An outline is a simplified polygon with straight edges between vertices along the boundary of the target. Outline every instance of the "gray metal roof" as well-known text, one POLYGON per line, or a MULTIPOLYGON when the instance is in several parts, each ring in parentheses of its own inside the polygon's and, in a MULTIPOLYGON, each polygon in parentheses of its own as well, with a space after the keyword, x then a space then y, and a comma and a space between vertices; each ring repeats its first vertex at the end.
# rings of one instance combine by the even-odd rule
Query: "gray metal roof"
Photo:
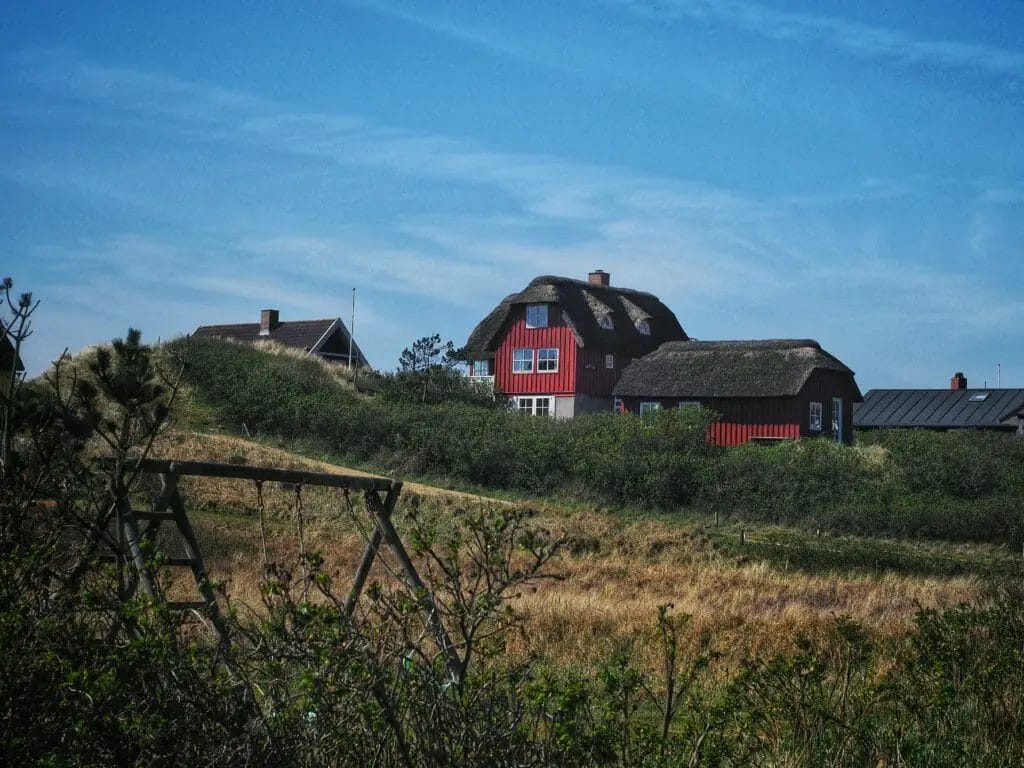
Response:
POLYGON ((1024 389, 988 389, 971 388, 962 390, 946 389, 872 389, 865 394, 863 402, 854 406, 854 426, 860 428, 894 427, 955 428, 1005 428, 1015 426, 1017 417, 1024 413, 1024 389))

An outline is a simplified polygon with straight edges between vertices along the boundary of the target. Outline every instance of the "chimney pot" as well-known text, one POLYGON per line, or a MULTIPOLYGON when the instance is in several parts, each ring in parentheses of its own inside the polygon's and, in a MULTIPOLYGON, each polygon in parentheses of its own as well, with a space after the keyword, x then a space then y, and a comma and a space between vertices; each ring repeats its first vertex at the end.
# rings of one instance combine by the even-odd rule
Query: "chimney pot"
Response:
POLYGON ((600 269, 598 269, 589 273, 589 283, 592 284, 607 287, 610 285, 610 274, 600 269))
POLYGON ((952 390, 962 390, 967 389, 968 382, 963 373, 958 371, 950 380, 950 385, 952 390))
POLYGON ((261 310, 259 335, 266 336, 279 326, 279 311, 276 309, 266 309, 261 310))

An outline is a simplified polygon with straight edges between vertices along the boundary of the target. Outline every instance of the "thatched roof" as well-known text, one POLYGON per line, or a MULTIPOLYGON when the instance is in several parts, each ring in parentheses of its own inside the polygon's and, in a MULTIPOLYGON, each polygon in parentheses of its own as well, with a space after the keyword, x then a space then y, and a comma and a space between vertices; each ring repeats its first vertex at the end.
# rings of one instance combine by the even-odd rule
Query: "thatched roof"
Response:
POLYGON ((673 312, 654 295, 636 290, 596 284, 564 277, 543 276, 533 279, 523 291, 509 295, 476 326, 465 345, 469 356, 478 359, 490 359, 501 341, 503 331, 516 306, 534 303, 557 304, 581 346, 611 353, 640 357, 652 351, 666 341, 688 339, 673 312), (651 335, 641 334, 636 327, 641 320, 647 321, 651 335), (611 318, 613 329, 601 328, 599 324, 604 317, 611 318))
POLYGON ((259 341, 271 341, 285 346, 308 351, 313 348, 332 327, 336 323, 336 319, 322 319, 320 320, 288 321, 278 323, 268 335, 260 335, 260 323, 246 323, 199 326, 192 335, 196 338, 223 338, 245 343, 251 343, 259 341))
POLYGON ((715 398, 752 397, 788 397, 797 396, 814 371, 825 370, 853 375, 853 371, 811 339, 790 340, 712 341, 686 341, 665 343, 655 351, 625 369, 614 391, 615 395, 621 397, 715 398))

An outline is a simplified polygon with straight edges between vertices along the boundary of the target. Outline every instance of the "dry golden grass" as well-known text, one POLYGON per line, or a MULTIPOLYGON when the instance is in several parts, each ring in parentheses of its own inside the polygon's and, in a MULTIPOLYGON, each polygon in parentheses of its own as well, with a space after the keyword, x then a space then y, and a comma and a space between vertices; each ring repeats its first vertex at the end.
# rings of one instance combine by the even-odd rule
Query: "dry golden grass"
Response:
MULTIPOLYGON (((908 632, 918 607, 946 607, 980 598, 984 586, 974 577, 939 578, 881 574, 829 576, 783 571, 762 563, 738 564, 718 555, 704 536, 686 527, 652 519, 629 522, 599 511, 569 513, 553 506, 541 510, 537 523, 565 532, 575 543, 550 568, 559 579, 543 582, 516 598, 515 606, 525 618, 526 633, 508 649, 513 652, 539 650, 558 660, 586 664, 599 658, 611 643, 628 638, 649 636, 659 605, 667 603, 692 616, 692 628, 709 634, 728 667, 743 657, 789 648, 798 633, 821 638, 837 616, 850 615, 878 638, 892 638, 908 632)), ((262 567, 258 520, 253 516, 199 513, 193 517, 211 575, 225 582, 232 598, 253 606, 259 603, 257 586, 262 567)), ((342 468, 297 457, 284 451, 230 437, 179 434, 161 445, 161 453, 179 458, 222 460, 242 457, 252 463, 340 472, 342 468)), ((324 502, 306 527, 306 547, 320 550, 343 590, 354 572, 364 542, 334 494, 324 502)), ((298 547, 290 494, 279 490, 268 542, 270 560, 295 564, 298 547)), ((238 497, 246 483, 192 479, 189 490, 191 510, 198 506, 235 510, 252 506, 238 497)), ((453 514, 470 504, 493 503, 480 497, 408 483, 405 504, 416 493, 426 503, 453 514)), ((640 643, 638 654, 652 654, 653 643, 640 643)), ((388 578, 380 568, 370 578, 388 578)))

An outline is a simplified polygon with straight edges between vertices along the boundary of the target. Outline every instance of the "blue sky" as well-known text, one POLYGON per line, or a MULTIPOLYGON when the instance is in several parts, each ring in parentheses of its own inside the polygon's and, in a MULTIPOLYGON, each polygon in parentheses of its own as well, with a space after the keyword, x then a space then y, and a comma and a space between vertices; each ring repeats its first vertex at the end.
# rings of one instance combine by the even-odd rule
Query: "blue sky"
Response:
POLYGON ((1024 386, 1024 24, 1022 3, 793 3, 734 0, 632 0, 489 3, 315 2, 219 3, 81 2, 5 3, 0 10, 0 270, 43 300, 26 360, 35 372, 60 353, 140 327, 148 338, 175 336, 204 323, 254 321, 260 307, 279 307, 283 319, 346 316, 352 287, 359 289, 356 337, 376 367, 392 368, 403 345, 433 331, 461 342, 492 305, 539 273, 579 276, 603 267, 615 283, 658 293, 694 338, 814 337, 855 369, 861 386, 945 386, 956 369, 980 386, 1002 364, 1004 386, 1024 386))

